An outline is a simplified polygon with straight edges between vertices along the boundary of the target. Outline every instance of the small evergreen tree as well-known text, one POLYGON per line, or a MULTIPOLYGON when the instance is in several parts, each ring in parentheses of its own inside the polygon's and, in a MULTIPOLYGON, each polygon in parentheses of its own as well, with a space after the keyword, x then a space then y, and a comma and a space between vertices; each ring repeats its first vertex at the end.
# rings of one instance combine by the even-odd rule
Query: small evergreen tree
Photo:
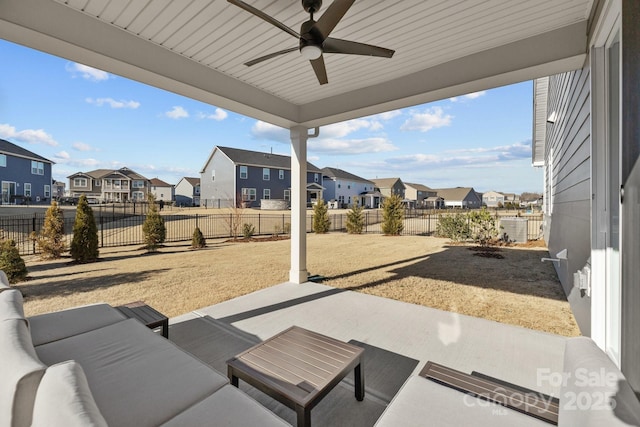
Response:
POLYGON ((313 228, 314 232, 318 234, 323 234, 328 232, 330 227, 331 222, 329 218, 327 204, 321 199, 314 205, 313 228))
POLYGON ((143 227, 144 240, 148 252, 153 252, 157 251, 158 246, 165 242, 166 234, 166 228, 162 216, 159 214, 158 209, 155 203, 155 198, 150 192, 147 197, 149 208, 143 227))
POLYGON ((438 216, 438 222, 436 228, 436 235, 440 237, 446 237, 450 239, 454 242, 460 242, 464 241, 470 237, 470 233, 469 220, 467 215, 460 213, 454 214, 443 214, 438 216))
POLYGON ((0 270, 4 271, 10 283, 15 283, 25 279, 28 273, 24 260, 20 256, 19 251, 14 240, 1 238, 0 243, 0 270))
POLYGON ((479 211, 473 211, 468 214, 471 225, 472 237, 474 241, 482 246, 488 246, 492 240, 496 240, 499 234, 499 229, 496 223, 496 218, 485 208, 479 211))
POLYGON ((73 228, 73 236, 70 249, 71 256, 75 261, 83 263, 97 261, 99 254, 97 228, 92 210, 88 203, 85 195, 80 196, 76 210, 76 215, 73 228))
POLYGON ((382 205, 383 213, 383 221, 381 225, 383 233, 386 235, 400 235, 403 229, 404 209, 400 196, 394 194, 384 200, 382 205))
POLYGON ((63 212, 58 205, 56 201, 52 201, 51 205, 46 212, 44 221, 44 225, 39 235, 36 236, 36 242, 41 252, 43 258, 55 259, 60 258, 62 254, 66 249, 66 245, 64 233, 64 219, 63 212))
POLYGON ((356 201, 353 205, 350 211, 347 212, 346 230, 350 234, 360 234, 364 231, 365 220, 364 216, 363 207, 356 201))
POLYGON ((203 234, 199 228, 200 227, 196 227, 194 230, 193 234, 191 247, 194 249, 198 249, 206 247, 206 241, 203 234))

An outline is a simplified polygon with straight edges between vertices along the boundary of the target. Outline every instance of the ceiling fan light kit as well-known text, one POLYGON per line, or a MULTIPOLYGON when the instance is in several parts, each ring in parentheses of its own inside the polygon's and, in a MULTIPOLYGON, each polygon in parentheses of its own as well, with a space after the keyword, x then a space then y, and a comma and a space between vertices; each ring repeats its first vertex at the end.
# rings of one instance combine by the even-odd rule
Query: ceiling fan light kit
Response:
POLYGON ((323 56, 324 53, 330 53, 371 56, 391 58, 396 51, 380 47, 341 39, 330 38, 329 35, 356 0, 334 0, 317 22, 312 16, 321 8, 322 0, 302 0, 303 9, 310 14, 310 19, 304 22, 299 33, 268 15, 241 0, 227 0, 228 2, 245 10, 299 39, 299 47, 286 49, 259 57, 244 64, 250 66, 299 49, 301 55, 304 59, 309 60, 318 80, 321 85, 328 82, 323 56))

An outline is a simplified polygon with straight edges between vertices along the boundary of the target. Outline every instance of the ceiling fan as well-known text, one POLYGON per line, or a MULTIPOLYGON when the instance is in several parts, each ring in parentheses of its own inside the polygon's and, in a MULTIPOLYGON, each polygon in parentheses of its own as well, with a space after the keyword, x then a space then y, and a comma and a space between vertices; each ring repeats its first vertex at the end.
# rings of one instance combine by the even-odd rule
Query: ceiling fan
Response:
POLYGON ((329 37, 329 35, 356 0, 334 0, 320 18, 316 22, 313 16, 320 8, 323 0, 302 0, 303 9, 310 14, 310 19, 303 23, 299 33, 263 12, 240 0, 227 0, 231 3, 247 11, 299 39, 299 46, 271 53, 249 61, 244 65, 251 66, 280 55, 299 50, 304 58, 309 60, 320 84, 328 83, 327 74, 323 57, 323 53, 332 53, 384 57, 391 58, 396 51, 377 46, 329 37))

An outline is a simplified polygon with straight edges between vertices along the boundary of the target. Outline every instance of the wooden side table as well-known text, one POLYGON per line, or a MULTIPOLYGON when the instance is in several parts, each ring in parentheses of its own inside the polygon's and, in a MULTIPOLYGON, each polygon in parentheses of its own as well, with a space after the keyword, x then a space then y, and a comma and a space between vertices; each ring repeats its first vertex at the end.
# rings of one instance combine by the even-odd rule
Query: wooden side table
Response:
POLYGON ((162 327, 162 336, 168 339, 168 318, 163 314, 141 301, 137 301, 114 307, 128 318, 134 318, 141 322, 151 329, 154 329, 158 327, 162 327))
POLYGON ((362 401, 364 397, 364 379, 362 365, 363 348, 359 347, 298 327, 294 326, 228 360, 228 375, 232 384, 237 387, 239 378, 296 411, 298 427, 308 427, 311 423, 310 410, 353 369, 355 382, 355 396, 358 401, 362 401))

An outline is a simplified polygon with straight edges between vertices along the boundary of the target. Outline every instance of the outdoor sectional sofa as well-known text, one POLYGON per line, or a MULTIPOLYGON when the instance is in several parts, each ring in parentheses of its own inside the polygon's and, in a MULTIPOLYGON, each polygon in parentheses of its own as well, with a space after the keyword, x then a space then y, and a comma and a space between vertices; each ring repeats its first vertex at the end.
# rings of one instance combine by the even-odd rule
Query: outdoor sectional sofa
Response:
POLYGON ((0 426, 22 427, 31 426, 63 427, 98 426, 136 427, 167 426, 289 426, 284 421, 229 383, 227 378, 134 319, 128 319, 108 304, 91 305, 32 317, 25 320, 20 291, 8 287, 4 273, 0 271, 0 344, 2 359, 0 363, 0 426))

